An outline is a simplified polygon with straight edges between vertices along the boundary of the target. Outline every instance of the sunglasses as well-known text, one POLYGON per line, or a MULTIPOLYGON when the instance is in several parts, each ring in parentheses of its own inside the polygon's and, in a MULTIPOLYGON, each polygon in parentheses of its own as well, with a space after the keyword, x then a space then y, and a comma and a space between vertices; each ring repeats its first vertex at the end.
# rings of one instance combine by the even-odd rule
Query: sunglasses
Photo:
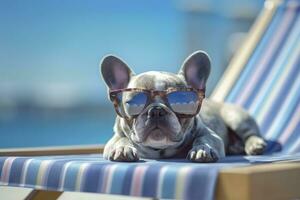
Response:
POLYGON ((126 88, 124 89, 112 90, 109 92, 110 98, 114 105, 116 112, 120 117, 125 118, 129 116, 133 118, 141 114, 144 110, 154 99, 157 96, 161 97, 167 104, 168 107, 177 115, 181 117, 192 117, 196 115, 200 110, 202 102, 205 97, 205 89, 183 88, 169 88, 166 90, 150 90, 138 88, 126 88))

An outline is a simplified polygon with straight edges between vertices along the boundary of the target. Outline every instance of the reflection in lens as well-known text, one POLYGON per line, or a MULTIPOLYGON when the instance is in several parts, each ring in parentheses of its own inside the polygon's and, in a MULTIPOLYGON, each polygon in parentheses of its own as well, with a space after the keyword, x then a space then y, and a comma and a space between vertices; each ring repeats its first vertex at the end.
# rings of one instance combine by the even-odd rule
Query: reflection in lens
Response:
POLYGON ((123 95, 125 99, 125 110, 127 114, 131 116, 140 114, 143 110, 147 101, 147 95, 143 92, 123 92, 123 95))
POLYGON ((197 110, 199 103, 199 99, 197 93, 192 91, 178 91, 167 94, 167 98, 169 103, 174 112, 176 112, 182 114, 195 114, 197 110))

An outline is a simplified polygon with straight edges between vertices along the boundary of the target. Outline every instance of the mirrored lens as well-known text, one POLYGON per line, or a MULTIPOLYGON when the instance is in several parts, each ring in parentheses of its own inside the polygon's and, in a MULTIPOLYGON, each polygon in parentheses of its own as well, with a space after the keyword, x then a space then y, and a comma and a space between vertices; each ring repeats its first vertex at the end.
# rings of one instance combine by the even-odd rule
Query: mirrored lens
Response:
POLYGON ((199 100, 198 95, 196 92, 190 91, 176 91, 168 94, 167 97, 169 103, 174 112, 181 114, 196 114, 199 104, 199 100))
POLYGON ((140 114, 143 110, 147 102, 147 95, 143 92, 123 92, 123 96, 124 108, 125 112, 130 116, 136 115, 140 114))

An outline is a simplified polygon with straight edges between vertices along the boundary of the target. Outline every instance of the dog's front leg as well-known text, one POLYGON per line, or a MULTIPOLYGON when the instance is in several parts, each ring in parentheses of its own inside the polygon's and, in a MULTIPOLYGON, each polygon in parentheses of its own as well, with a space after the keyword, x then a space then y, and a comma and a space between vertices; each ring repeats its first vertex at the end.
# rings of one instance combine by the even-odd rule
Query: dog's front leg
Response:
POLYGON ((139 160, 139 157, 136 149, 127 137, 123 136, 121 136, 117 133, 115 133, 115 134, 108 142, 105 146, 104 151, 104 158, 114 161, 126 161, 130 162, 131 161, 135 161, 139 160))
POLYGON ((200 129, 200 130, 196 132, 196 136, 194 140, 192 149, 189 152, 187 158, 192 161, 195 162, 215 162, 220 158, 225 156, 225 153, 224 144, 221 138, 210 129, 205 126, 200 129))

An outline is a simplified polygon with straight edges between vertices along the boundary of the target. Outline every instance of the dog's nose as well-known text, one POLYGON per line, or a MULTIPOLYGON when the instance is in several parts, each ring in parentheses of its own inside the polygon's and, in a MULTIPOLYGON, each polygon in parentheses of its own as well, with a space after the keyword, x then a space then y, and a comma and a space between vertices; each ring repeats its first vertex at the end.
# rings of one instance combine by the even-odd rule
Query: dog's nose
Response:
POLYGON ((167 113, 165 109, 159 106, 153 106, 155 107, 151 107, 148 111, 148 116, 152 118, 156 118, 165 116, 167 113))

